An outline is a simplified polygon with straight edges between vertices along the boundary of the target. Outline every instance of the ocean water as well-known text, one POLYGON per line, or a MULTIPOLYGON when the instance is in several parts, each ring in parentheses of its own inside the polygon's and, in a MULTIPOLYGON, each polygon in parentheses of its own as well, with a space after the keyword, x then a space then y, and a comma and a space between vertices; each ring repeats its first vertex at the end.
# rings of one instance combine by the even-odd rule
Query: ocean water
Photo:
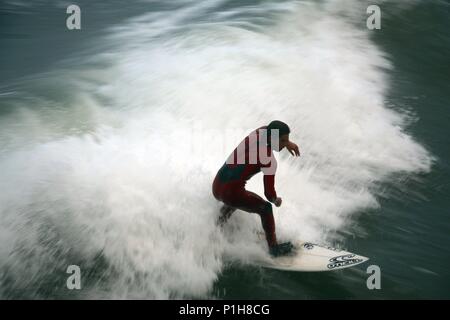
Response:
MULTIPOLYGON (((1 299, 193 299, 425 299, 450 297, 449 169, 450 32, 448 1, 238 1, 228 0, 128 1, 75 1, 81 9, 81 30, 68 30, 65 25, 67 2, 4 0, 0 5, 0 293, 1 299), (303 239, 342 248, 371 258, 368 263, 348 269, 323 273, 294 273, 259 268, 250 261, 267 253, 263 243, 256 241, 255 233, 261 229, 258 216, 237 211, 222 231, 215 224, 220 205, 212 198, 211 184, 216 172, 236 144, 250 131, 275 119, 285 120, 292 129, 291 138, 300 145, 302 155, 298 160, 280 152, 276 188, 284 203, 274 211, 279 239, 303 239), (374 2, 382 8, 381 30, 366 29, 366 7, 374 2), (69 290, 66 285, 68 265, 80 266, 82 290, 69 290), (369 290, 366 283, 370 264, 381 269, 381 290, 369 290)), ((254 177, 247 187, 262 194, 262 177, 254 177)))

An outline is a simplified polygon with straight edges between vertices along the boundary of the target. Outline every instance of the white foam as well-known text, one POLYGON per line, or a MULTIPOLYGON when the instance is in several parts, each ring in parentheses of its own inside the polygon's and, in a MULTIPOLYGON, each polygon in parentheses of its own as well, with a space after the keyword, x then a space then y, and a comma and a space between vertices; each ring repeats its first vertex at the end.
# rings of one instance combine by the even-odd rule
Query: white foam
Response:
MULTIPOLYGON (((193 23, 183 32, 183 23, 199 13, 181 8, 173 17, 154 13, 134 20, 116 32, 107 42, 120 44, 115 51, 98 57, 86 72, 54 71, 54 79, 71 78, 73 99, 68 107, 48 123, 40 111, 26 111, 40 121, 31 122, 22 117, 23 125, 4 129, 26 136, 25 124, 32 124, 37 136, 42 129, 47 139, 33 140, 24 146, 19 136, 2 151, 0 181, 2 191, 0 205, 2 221, 1 267, 14 266, 17 284, 25 287, 40 277, 45 268, 63 268, 74 255, 88 261, 101 252, 114 276, 101 287, 90 288, 90 296, 163 298, 184 297, 202 297, 207 296, 224 265, 223 256, 245 260, 249 253, 263 254, 264 247, 251 242, 251 231, 260 228, 258 216, 238 212, 230 221, 231 232, 220 233, 214 224, 219 206, 211 196, 211 184, 216 172, 236 144, 250 131, 275 119, 285 120, 292 128, 291 138, 301 146, 301 159, 291 159, 285 153, 280 156, 276 182, 277 190, 285 202, 275 212, 279 236, 321 241, 328 241, 328 230, 346 229, 353 213, 378 205, 373 186, 396 172, 427 171, 432 161, 426 150, 404 132, 404 116, 384 106, 384 96, 389 83, 382 69, 390 67, 382 52, 370 42, 368 35, 325 7, 288 3, 279 7, 283 15, 272 17, 272 23, 256 30, 241 27, 239 20, 193 23), (72 117, 76 123, 83 100, 95 116, 88 130, 57 125, 72 117), (96 62, 109 63, 107 69, 92 69, 96 62), (22 261, 35 266, 28 269, 22 261)), ((262 193, 261 176, 248 183, 249 189, 262 193)), ((198 5, 210 8, 221 2, 207 2, 198 5)))

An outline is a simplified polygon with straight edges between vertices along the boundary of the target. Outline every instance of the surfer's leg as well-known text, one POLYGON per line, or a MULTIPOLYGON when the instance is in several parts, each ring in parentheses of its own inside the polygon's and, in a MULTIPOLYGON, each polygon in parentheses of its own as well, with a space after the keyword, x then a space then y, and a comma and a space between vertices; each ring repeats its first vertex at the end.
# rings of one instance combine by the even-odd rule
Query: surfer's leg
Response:
POLYGON ((264 209, 259 213, 261 220, 262 225, 265 232, 266 240, 270 249, 272 247, 277 244, 275 229, 275 223, 273 215, 272 207, 271 203, 265 201, 264 209))
MULTIPOLYGON (((222 194, 223 194, 225 190, 229 189, 226 184, 222 184, 219 179, 217 175, 213 183, 212 191, 215 198, 220 201, 224 201, 223 198, 222 194)), ((220 214, 217 223, 219 226, 223 226, 231 216, 231 214, 237 209, 235 209, 225 203, 224 204, 220 210, 220 214)))
POLYGON ((232 201, 233 207, 240 209, 247 212, 259 214, 269 247, 274 247, 277 243, 275 229, 275 223, 273 215, 272 205, 270 202, 266 201, 258 195, 252 192, 243 189, 239 192, 234 194, 232 201))
POLYGON ((220 210, 220 215, 218 220, 218 224, 221 226, 226 223, 236 209, 226 204, 224 204, 220 210))

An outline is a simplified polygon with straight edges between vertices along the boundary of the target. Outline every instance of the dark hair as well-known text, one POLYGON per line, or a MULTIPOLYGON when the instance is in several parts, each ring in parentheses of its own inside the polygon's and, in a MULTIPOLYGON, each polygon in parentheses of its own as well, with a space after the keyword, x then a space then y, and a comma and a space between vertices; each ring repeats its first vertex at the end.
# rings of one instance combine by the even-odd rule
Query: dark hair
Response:
POLYGON ((290 129, 288 125, 282 121, 274 120, 267 126, 268 134, 269 138, 271 135, 271 130, 275 129, 279 130, 278 132, 280 137, 283 135, 289 134, 290 133, 290 129))

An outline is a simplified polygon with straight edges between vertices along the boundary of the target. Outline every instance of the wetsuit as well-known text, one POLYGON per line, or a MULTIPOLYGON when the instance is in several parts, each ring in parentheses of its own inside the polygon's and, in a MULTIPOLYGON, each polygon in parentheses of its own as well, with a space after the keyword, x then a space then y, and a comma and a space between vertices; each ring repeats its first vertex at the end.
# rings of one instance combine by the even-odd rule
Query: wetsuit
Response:
POLYGON ((275 226, 271 202, 275 201, 277 195, 274 186, 277 163, 270 147, 264 143, 260 143, 260 137, 265 133, 260 129, 265 129, 268 127, 261 127, 253 132, 243 140, 230 156, 218 172, 214 180, 212 189, 214 197, 221 201, 227 206, 260 215, 263 228, 265 232, 268 245, 273 248, 276 244, 275 226), (269 201, 265 200, 258 195, 245 189, 246 182, 253 176, 261 171, 264 173, 264 182, 265 196, 269 201))

